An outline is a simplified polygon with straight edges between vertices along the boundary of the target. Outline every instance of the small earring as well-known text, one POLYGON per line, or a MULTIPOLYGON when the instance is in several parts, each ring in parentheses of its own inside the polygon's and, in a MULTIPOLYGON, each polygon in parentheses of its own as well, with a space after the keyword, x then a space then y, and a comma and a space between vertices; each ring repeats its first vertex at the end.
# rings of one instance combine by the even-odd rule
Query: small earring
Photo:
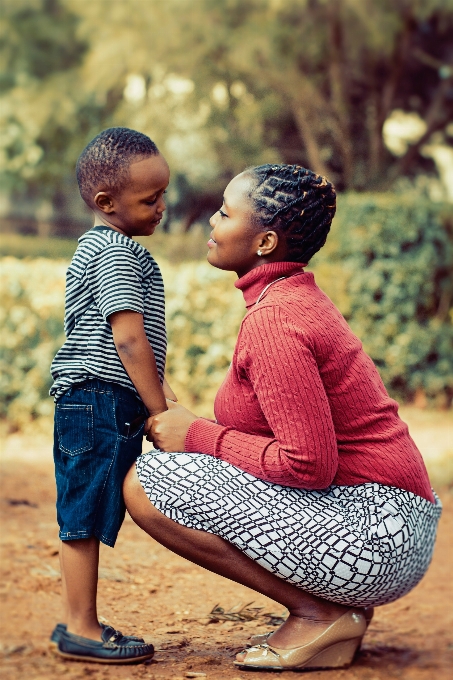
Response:
POLYGON ((258 256, 262 256, 262 252, 260 248, 257 252, 257 254, 258 256))

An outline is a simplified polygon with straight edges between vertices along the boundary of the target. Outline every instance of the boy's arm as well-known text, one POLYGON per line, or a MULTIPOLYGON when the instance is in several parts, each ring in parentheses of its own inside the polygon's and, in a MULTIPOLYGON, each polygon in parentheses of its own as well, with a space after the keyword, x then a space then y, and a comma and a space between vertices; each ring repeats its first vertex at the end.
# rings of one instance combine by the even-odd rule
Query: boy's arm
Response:
POLYGON ((153 351, 145 333, 142 314, 132 311, 125 310, 112 313, 109 317, 116 349, 124 367, 151 416, 167 410, 167 404, 159 377, 153 351))

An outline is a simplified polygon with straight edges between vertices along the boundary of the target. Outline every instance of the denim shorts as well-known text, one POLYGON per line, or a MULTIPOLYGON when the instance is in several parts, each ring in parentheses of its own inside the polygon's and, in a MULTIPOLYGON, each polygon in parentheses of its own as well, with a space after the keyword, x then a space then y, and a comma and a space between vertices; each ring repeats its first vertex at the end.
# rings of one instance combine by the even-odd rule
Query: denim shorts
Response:
POLYGON ((57 400, 55 411, 54 446, 54 455, 57 492, 57 518, 60 529, 59 537, 63 541, 94 537, 113 548, 125 515, 125 508, 122 492, 122 485, 127 472, 141 453, 144 421, 146 417, 146 411, 142 402, 131 390, 115 384, 93 379, 73 386, 57 400))

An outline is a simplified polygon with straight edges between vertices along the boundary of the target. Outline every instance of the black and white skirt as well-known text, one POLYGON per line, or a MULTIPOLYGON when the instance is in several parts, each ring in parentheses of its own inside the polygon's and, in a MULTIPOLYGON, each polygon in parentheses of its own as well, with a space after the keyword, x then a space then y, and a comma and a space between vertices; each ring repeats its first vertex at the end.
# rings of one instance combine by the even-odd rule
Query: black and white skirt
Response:
POLYGON ((432 558, 441 505, 437 496, 434 504, 410 492, 373 483, 347 487, 334 486, 317 491, 289 488, 257 479, 228 463, 204 454, 152 452, 139 457, 137 464, 138 477, 151 503, 167 517, 184 526, 220 536, 270 572, 304 590, 327 600, 350 606, 367 606, 382 605, 396 600, 412 589, 425 574, 432 558))

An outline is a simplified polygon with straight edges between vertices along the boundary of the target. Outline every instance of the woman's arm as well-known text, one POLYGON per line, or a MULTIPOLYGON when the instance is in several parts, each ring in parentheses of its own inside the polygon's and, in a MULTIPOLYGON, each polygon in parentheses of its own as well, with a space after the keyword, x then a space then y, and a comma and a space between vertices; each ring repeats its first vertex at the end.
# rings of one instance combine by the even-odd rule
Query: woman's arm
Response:
POLYGON ((325 488, 331 484, 337 471, 338 455, 335 433, 328 400, 313 351, 304 332, 285 313, 280 307, 261 307, 247 317, 241 330, 237 359, 252 386, 268 425, 274 434, 273 438, 249 434, 203 421, 196 421, 191 425, 186 438, 186 451, 202 451, 233 464, 261 479, 290 486, 311 489, 325 488))
MULTIPOLYGON (((274 437, 249 434, 200 419, 185 422, 188 426, 184 449, 189 452, 201 452, 224 460, 261 479, 288 486, 311 489, 325 488, 331 484, 336 474, 338 463, 337 444, 328 400, 314 354, 303 331, 278 307, 263 307, 250 314, 244 321, 239 340, 237 363, 251 385, 274 437)), ((162 421, 171 416, 168 412, 157 417, 162 421)))

